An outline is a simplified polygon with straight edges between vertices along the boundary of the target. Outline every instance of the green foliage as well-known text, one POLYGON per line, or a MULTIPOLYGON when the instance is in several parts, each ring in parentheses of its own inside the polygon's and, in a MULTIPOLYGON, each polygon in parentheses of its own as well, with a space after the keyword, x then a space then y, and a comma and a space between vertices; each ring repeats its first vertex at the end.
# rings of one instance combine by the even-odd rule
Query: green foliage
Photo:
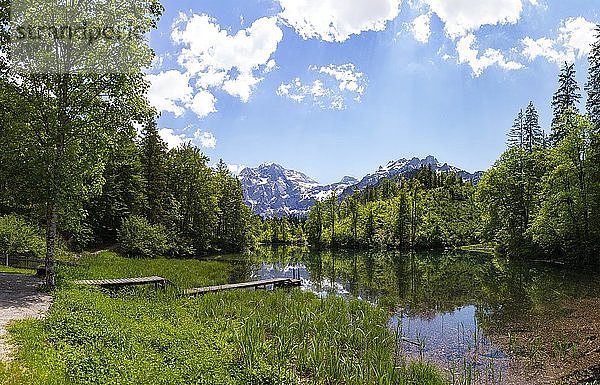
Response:
POLYGON ((248 230, 251 215, 252 215, 250 208, 246 206, 243 200, 243 191, 239 180, 231 176, 224 162, 221 160, 217 166, 215 175, 217 195, 218 215, 218 221, 215 241, 219 249, 229 251, 236 251, 242 249, 251 242, 250 235, 248 230))
POLYGON ((411 248, 432 248, 455 247, 475 242, 477 238, 478 228, 478 210, 474 200, 475 188, 470 184, 465 184, 461 178, 452 173, 436 173, 428 166, 417 172, 410 181, 393 181, 385 179, 380 185, 357 192, 338 203, 336 199, 329 199, 325 202, 318 202, 311 211, 305 226, 311 244, 325 243, 332 246, 355 247, 382 247, 406 249, 411 248))
POLYGON ((111 148, 103 175, 104 181, 101 194, 86 204, 87 211, 86 222, 89 226, 93 242, 97 244, 113 244, 117 236, 118 230, 125 219, 131 215, 142 215, 144 211, 145 198, 144 193, 144 185, 145 181, 142 173, 141 154, 140 149, 133 140, 130 132, 121 132, 116 142, 111 148))
POLYGON ((307 221, 300 218, 290 216, 286 218, 270 218, 262 219, 259 225, 260 232, 258 240, 262 243, 269 244, 302 244, 306 243, 306 239, 303 226, 307 222, 309 227, 313 224, 311 218, 307 221))
POLYGON ((598 198, 599 182, 597 178, 598 160, 597 149, 592 147, 591 143, 597 142, 597 136, 592 129, 591 123, 585 117, 575 116, 573 121, 568 125, 569 129, 566 136, 548 155, 548 170, 541 185, 544 199, 541 203, 539 212, 532 222, 530 231, 534 241, 548 254, 565 257, 575 262, 588 264, 600 262, 595 256, 600 250, 597 246, 600 244, 598 215, 600 207, 594 198, 598 198))
POLYGON ((565 125, 565 117, 569 120, 569 116, 573 113, 578 113, 577 106, 581 98, 580 89, 579 85, 577 84, 574 63, 569 64, 565 62, 563 67, 559 76, 559 86, 553 97, 552 103, 553 111, 553 117, 551 127, 552 132, 550 137, 551 143, 556 144, 563 140, 567 134, 568 129, 565 125))
POLYGON ((597 131, 600 129, 600 24, 596 28, 596 40, 592 45, 591 53, 588 55, 589 61, 588 80, 585 86, 585 89, 588 95, 586 103, 586 109, 592 123, 597 131))
POLYGON ((167 146, 161 138, 155 124, 151 124, 143 130, 140 146, 142 161, 143 174, 145 181, 146 213, 146 217, 152 224, 166 224, 166 212, 169 204, 167 194, 167 146))
POLYGON ((507 150, 496 163, 484 176, 478 186, 477 199, 481 207, 482 219, 482 231, 484 239, 496 242, 499 246, 500 250, 515 255, 529 254, 531 244, 527 239, 526 233, 532 212, 536 210, 537 202, 535 193, 543 173, 538 166, 538 160, 544 158, 545 150, 538 149, 531 153, 519 147, 512 147, 507 150))
POLYGON ((598 179, 598 136, 588 119, 568 110, 560 120, 564 130, 562 139, 552 148, 535 147, 532 152, 516 147, 509 148, 485 175, 478 187, 478 200, 481 206, 484 239, 496 242, 500 250, 510 255, 524 257, 543 254, 556 258, 565 259, 577 264, 597 264, 597 246, 600 241, 600 208, 597 201, 600 191, 598 179))
POLYGON ((166 231, 162 225, 151 225, 145 218, 137 216, 132 216, 124 220, 118 232, 118 240, 120 249, 126 255, 132 257, 155 257, 163 255, 168 249, 166 231))
POLYGON ((23 219, 15 215, 8 215, 0 217, 0 262, 4 256, 30 256, 36 258, 42 258, 44 254, 44 243, 43 239, 40 235, 38 229, 30 225, 23 219))

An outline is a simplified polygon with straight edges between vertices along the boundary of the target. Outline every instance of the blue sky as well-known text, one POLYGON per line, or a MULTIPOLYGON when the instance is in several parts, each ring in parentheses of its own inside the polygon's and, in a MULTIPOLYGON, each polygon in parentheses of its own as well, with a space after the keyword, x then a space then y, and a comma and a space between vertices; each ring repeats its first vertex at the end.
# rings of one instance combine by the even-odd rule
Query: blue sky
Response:
POLYGON ((272 162, 304 172, 321 183, 336 182, 346 175, 361 176, 394 159, 433 154, 440 160, 472 171, 487 169, 504 150, 506 133, 520 108, 532 100, 540 112, 542 127, 549 127, 551 98, 556 87, 559 68, 564 61, 575 62, 580 84, 585 84, 589 46, 593 39, 593 26, 600 21, 600 2, 589 0, 182 0, 162 2, 166 10, 149 42, 158 55, 148 77, 152 85, 148 97, 160 113, 159 129, 171 147, 190 140, 215 162, 221 158, 234 168, 272 162))

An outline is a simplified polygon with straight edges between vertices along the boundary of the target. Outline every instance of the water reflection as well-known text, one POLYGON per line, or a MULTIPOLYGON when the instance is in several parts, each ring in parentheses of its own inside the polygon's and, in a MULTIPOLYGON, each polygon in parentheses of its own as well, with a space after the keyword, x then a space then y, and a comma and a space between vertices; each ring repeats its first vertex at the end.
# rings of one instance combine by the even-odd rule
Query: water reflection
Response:
POLYGON ((551 266, 519 263, 480 254, 455 251, 440 253, 433 252, 413 253, 382 252, 320 251, 296 247, 263 247, 249 254, 221 257, 232 262, 231 282, 299 275, 303 282, 303 290, 314 292, 321 296, 329 295, 354 296, 374 303, 379 301, 391 307, 390 328, 400 330, 402 347, 407 356, 422 357, 442 363, 452 372, 458 365, 469 366, 474 370, 481 369, 496 376, 496 371, 505 367, 506 357, 489 339, 495 332, 525 319, 529 313, 556 305, 557 301, 567 298, 575 299, 600 296, 600 283, 593 275, 559 270, 551 266))

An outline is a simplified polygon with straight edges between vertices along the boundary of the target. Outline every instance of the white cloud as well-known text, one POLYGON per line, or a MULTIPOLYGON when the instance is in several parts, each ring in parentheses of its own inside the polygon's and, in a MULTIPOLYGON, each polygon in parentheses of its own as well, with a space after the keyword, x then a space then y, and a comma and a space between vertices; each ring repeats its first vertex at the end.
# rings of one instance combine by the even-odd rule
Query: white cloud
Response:
POLYGON ((386 27, 386 23, 395 19, 400 11, 401 0, 278 0, 283 10, 279 16, 296 30, 299 35, 305 39, 318 38, 328 42, 344 42, 353 35, 357 35, 366 31, 383 31, 386 27))
POLYGON ((556 39, 552 39, 545 37, 535 40, 530 37, 525 37, 522 41, 524 46, 523 53, 528 59, 532 61, 539 57, 545 58, 549 61, 560 65, 564 62, 572 62, 589 54, 592 44, 595 40, 595 36, 594 32, 596 24, 588 21, 582 16, 577 18, 570 18, 563 21, 556 39))
POLYGON ((230 172, 234 175, 236 176, 240 174, 246 167, 245 165, 227 164, 227 167, 230 172))
POLYGON ((245 103, 248 102, 254 88, 263 78, 255 78, 252 74, 246 73, 242 73, 234 79, 226 80, 223 85, 223 89, 228 93, 233 96, 239 97, 241 101, 245 103))
POLYGON ((165 128, 159 129, 159 134, 166 144, 169 149, 176 148, 184 144, 192 141, 192 138, 187 138, 185 134, 176 134, 173 129, 165 128))
POLYGON ((262 80, 254 73, 273 69, 275 63, 272 56, 283 37, 283 33, 277 24, 277 17, 266 17, 258 19, 248 29, 243 29, 232 35, 220 27, 213 18, 203 14, 181 15, 174 24, 172 34, 173 41, 184 46, 178 58, 178 63, 184 67, 190 75, 198 77, 197 86, 205 88, 217 88, 239 98, 244 102, 248 101, 255 85, 262 80))
POLYGON ((221 86, 227 78, 229 74, 225 71, 221 71, 211 70, 210 71, 204 72, 197 74, 196 86, 200 88, 207 89, 213 87, 217 88, 221 86))
POLYGON ((430 25, 431 15, 429 14, 423 14, 414 19, 410 26, 410 28, 416 40, 422 43, 428 43, 431 33, 430 25))
POLYGON ((458 63, 462 64, 465 63, 469 64, 472 69, 474 77, 480 76, 484 70, 493 65, 497 65, 505 70, 515 70, 525 68, 522 64, 515 61, 511 61, 506 59, 503 53, 498 50, 490 48, 486 49, 480 56, 478 49, 473 47, 476 43, 476 38, 473 34, 469 34, 460 39, 457 44, 458 63))
POLYGON ((332 65, 319 67, 313 66, 309 67, 309 72, 312 78, 307 81, 302 81, 299 77, 289 83, 282 83, 277 90, 277 95, 288 98, 296 102, 301 103, 308 100, 312 101, 314 105, 325 109, 342 110, 346 109, 348 101, 352 100, 359 103, 365 91, 367 83, 365 76, 362 72, 358 72, 353 63, 341 65, 332 65))
POLYGON ((454 39, 464 36, 477 30, 483 25, 514 24, 519 20, 523 7, 522 0, 420 0, 425 4, 444 22, 447 35, 454 39))
POLYGON ((211 148, 211 149, 215 148, 217 144, 217 140, 216 138, 212 133, 208 132, 204 132, 200 130, 198 130, 194 133, 194 137, 199 145, 203 148, 211 148))
POLYGON ((148 93, 149 102, 160 112, 171 112, 177 117, 181 116, 185 111, 184 105, 190 102, 192 98, 193 89, 189 84, 189 76, 176 70, 171 70, 154 75, 155 74, 146 75, 146 79, 150 82, 150 87, 148 93))
POLYGON ((173 149, 189 143, 204 148, 215 148, 217 144, 217 139, 212 133, 203 131, 199 129, 194 132, 193 137, 189 137, 184 133, 176 133, 175 130, 168 128, 159 129, 159 134, 166 144, 169 149, 173 149))
POLYGON ((213 94, 205 90, 202 90, 196 94, 193 99, 189 105, 190 109, 201 119, 209 115, 210 113, 217 112, 215 105, 217 101, 213 94))
POLYGON ((277 68, 277 64, 275 60, 272 59, 268 61, 263 71, 265 74, 270 72, 276 68, 277 68))

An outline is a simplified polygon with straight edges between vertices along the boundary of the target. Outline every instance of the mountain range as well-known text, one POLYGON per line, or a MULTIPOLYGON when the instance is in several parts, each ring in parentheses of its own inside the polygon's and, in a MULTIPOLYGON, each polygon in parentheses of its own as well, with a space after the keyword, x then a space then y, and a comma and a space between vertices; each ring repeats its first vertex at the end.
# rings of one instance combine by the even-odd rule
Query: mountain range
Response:
POLYGON ((264 217, 279 217, 291 215, 306 216, 316 200, 323 200, 334 192, 339 196, 346 196, 357 190, 361 190, 369 186, 376 186, 385 178, 389 179, 410 178, 421 168, 430 166, 436 172, 454 173, 465 180, 477 184, 483 175, 481 171, 471 173, 446 163, 441 164, 434 156, 428 156, 423 159, 416 158, 391 161, 359 180, 350 176, 346 176, 336 183, 328 185, 322 185, 303 173, 285 168, 275 163, 266 163, 254 168, 245 168, 240 172, 239 177, 244 193, 245 202, 257 214, 264 217))

